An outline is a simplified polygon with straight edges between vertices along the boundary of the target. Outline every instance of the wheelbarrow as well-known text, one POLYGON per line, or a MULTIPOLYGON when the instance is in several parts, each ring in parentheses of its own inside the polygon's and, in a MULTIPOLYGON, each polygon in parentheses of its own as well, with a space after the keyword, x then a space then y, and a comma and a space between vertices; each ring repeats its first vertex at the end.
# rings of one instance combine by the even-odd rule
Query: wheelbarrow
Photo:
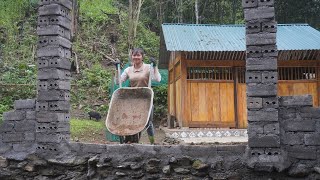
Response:
POLYGON ((154 92, 151 88, 151 71, 150 71, 148 87, 122 87, 120 77, 120 66, 118 63, 117 67, 118 71, 119 87, 112 95, 106 120, 106 126, 109 132, 116 135, 120 136, 120 143, 129 141, 133 143, 138 143, 140 138, 140 134, 147 126, 152 109, 154 92))

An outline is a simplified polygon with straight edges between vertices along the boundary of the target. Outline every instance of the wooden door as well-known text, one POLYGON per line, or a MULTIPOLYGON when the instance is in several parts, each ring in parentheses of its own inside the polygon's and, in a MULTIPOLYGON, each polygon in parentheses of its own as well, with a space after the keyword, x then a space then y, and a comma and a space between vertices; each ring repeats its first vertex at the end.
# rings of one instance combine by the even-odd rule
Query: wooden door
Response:
POLYGON ((184 112, 187 113, 189 127, 235 127, 234 85, 233 76, 233 71, 231 67, 194 67, 188 68, 187 87, 187 97, 183 98, 190 98, 185 102, 188 102, 187 107, 191 110, 184 112))

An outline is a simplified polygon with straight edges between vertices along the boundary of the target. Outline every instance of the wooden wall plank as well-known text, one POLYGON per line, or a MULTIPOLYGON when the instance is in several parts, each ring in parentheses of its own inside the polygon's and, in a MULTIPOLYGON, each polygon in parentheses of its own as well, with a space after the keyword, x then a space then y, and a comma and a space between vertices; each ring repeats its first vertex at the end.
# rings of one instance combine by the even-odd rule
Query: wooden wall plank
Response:
POLYGON ((318 97, 317 88, 317 84, 315 83, 309 83, 308 86, 308 90, 312 96, 313 98, 313 104, 315 107, 319 107, 318 97))
POLYGON ((278 96, 289 96, 300 95, 304 95, 308 94, 313 96, 313 104, 315 107, 319 107, 318 97, 317 88, 317 83, 315 82, 281 82, 279 83, 278 84, 278 96))
POLYGON ((208 102, 207 100, 207 96, 208 97, 206 93, 206 84, 204 83, 200 83, 198 84, 199 98, 199 117, 198 121, 204 122, 209 120, 208 117, 208 112, 207 108, 208 108, 207 104, 212 102, 208 102))
POLYGON ((175 75, 176 79, 179 78, 180 78, 181 74, 181 65, 180 61, 176 61, 178 62, 174 65, 175 75))
POLYGON ((219 104, 220 102, 221 114, 221 122, 228 122, 228 109, 229 111, 228 104, 229 104, 228 101, 227 94, 228 96, 227 84, 225 83, 220 83, 220 100, 219 104))
MULTIPOLYGON (((187 89, 186 94, 182 99, 182 110, 183 108, 182 113, 183 119, 182 119, 184 124, 189 124, 190 121, 191 123, 191 106, 192 108, 191 103, 191 83, 187 83, 186 86, 187 89)), ((182 86, 183 88, 183 85, 182 86)))
POLYGON ((293 95, 302 95, 307 94, 309 93, 308 84, 302 83, 292 83, 293 95))
POLYGON ((175 94, 176 98, 175 97, 176 105, 176 117, 179 123, 180 121, 181 123, 182 118, 181 120, 181 79, 180 79, 176 81, 176 88, 175 92, 176 90, 175 94))
POLYGON ((191 83, 191 107, 190 105, 191 111, 191 121, 198 121, 199 117, 199 92, 198 83, 191 83))
MULTIPOLYGON (((227 96, 226 94, 227 100, 227 108, 228 106, 227 113, 227 122, 235 122, 235 118, 234 113, 235 115, 234 102, 234 83, 228 83, 226 84, 227 86, 227 96)), ((222 103, 224 102, 219 102, 222 103)))
POLYGON ((247 111, 246 94, 246 84, 242 83, 238 83, 237 86, 237 90, 238 108, 238 122, 239 127, 237 128, 247 128, 247 111))
POLYGON ((170 115, 174 115, 172 116, 176 115, 174 113, 174 87, 173 83, 171 84, 169 84, 169 98, 170 96, 169 103, 169 109, 170 107, 169 111, 170 115))
POLYGON ((207 115, 208 121, 213 123, 214 119, 213 108, 213 104, 216 99, 217 98, 213 96, 217 96, 216 95, 214 87, 214 84, 212 83, 207 83, 205 84, 206 88, 206 95, 207 99, 206 97, 207 105, 207 115))
POLYGON ((187 74, 186 55, 188 53, 181 53, 180 69, 181 75, 181 99, 180 103, 181 109, 181 119, 180 126, 184 127, 188 127, 189 120, 191 120, 191 112, 190 108, 191 106, 190 99, 188 99, 192 97, 188 96, 188 91, 187 74), (187 105, 188 104, 190 105, 187 105))
POLYGON ((220 84, 218 83, 215 83, 211 84, 212 89, 210 90, 210 94, 212 98, 212 121, 215 125, 216 124, 221 122, 221 115, 220 98, 220 84))

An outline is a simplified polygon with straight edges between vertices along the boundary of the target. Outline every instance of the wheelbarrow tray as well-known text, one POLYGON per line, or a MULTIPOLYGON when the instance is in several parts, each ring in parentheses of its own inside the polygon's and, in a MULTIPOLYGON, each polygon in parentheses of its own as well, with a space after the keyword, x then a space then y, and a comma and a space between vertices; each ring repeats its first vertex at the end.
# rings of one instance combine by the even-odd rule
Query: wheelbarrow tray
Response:
POLYGON ((108 114, 106 120, 106 126, 109 132, 116 135, 123 136, 133 135, 138 133, 142 131, 146 126, 148 122, 152 108, 153 102, 153 98, 154 94, 152 89, 147 87, 127 87, 123 88, 120 88, 115 91, 112 96, 109 106, 108 114))

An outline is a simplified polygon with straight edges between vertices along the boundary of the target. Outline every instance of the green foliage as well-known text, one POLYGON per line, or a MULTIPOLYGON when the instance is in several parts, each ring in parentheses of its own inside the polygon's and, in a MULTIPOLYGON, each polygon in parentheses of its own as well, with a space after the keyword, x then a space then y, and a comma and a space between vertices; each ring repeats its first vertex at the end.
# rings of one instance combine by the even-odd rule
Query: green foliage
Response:
MULTIPOLYGON (((141 17, 137 29, 137 36, 135 42, 135 47, 143 48, 146 54, 144 61, 147 62, 147 59, 149 59, 149 57, 153 57, 157 58, 159 57, 160 39, 160 38, 156 33, 149 30, 144 22, 148 22, 147 21, 144 17, 141 17)), ((119 39, 118 47, 118 51, 122 52, 124 52, 120 54, 123 62, 128 62, 128 53, 127 55, 128 47, 127 41, 128 35, 128 23, 127 19, 128 14, 126 13, 122 13, 122 19, 124 19, 125 20, 121 22, 123 23, 118 25, 121 32, 120 41, 119 39)))
POLYGON ((82 79, 78 81, 79 85, 81 85, 85 87, 101 87, 106 88, 103 90, 108 90, 108 86, 110 82, 111 78, 111 73, 105 69, 99 64, 95 64, 92 68, 88 69, 86 69, 83 71, 83 75, 82 79))
POLYGON ((9 0, 0 1, 0 36, 0 48, 3 52, 2 57, 2 61, 0 61, 0 84, 6 84, 1 86, 0 87, 0 119, 2 119, 2 113, 13 109, 13 104, 15 100, 20 99, 34 98, 36 95, 36 82, 37 70, 34 59, 36 48, 37 35, 36 34, 36 12, 34 8, 38 1, 36 0, 17 0, 13 1, 9 0))
POLYGON ((11 35, 12 35, 18 31, 18 24, 19 22, 26 14, 27 9, 28 11, 36 5, 37 1, 38 0, 1 0, 0 3, 0 27, 5 28, 7 33, 11 35))
POLYGON ((165 85, 164 85, 153 87, 154 95, 154 118, 157 119, 161 119, 165 117, 166 117, 168 111, 167 102, 167 93, 168 87, 166 83, 165 85))
POLYGON ((0 100, 1 98, 0 107, 0 114, 12 108, 13 101, 19 99, 34 98, 36 94, 36 80, 37 70, 35 66, 34 59, 36 48, 37 35, 36 34, 36 15, 34 7, 37 1, 33 0, 19 0, 13 1, 5 0, 0 2, 0 13, 1 17, 0 22, 0 29, 2 28, 3 37, 0 48, 3 52, 2 57, 2 61, 0 61, 0 84, 10 84, 8 85, 0 87, 0 100), (12 84, 24 84, 17 86, 12 84))
POLYGON ((98 141, 97 136, 98 138, 100 137, 96 135, 103 134, 104 134, 105 128, 105 126, 104 121, 97 121, 81 119, 71 119, 70 123, 71 139, 74 140, 81 140, 79 141, 85 140, 89 140, 93 142, 96 141, 98 141))
POLYGON ((320 1, 318 0, 310 0, 306 1, 292 0, 291 1, 285 0, 276 0, 275 3, 276 19, 278 23, 307 23, 313 27, 319 29, 320 29, 320 1))
POLYGON ((87 18, 96 22, 103 22, 107 20, 108 20, 108 14, 114 14, 117 12, 117 8, 114 7, 113 2, 115 0, 81 0, 79 1, 80 5, 80 12, 83 18, 87 18))
POLYGON ((23 62, 16 62, 18 63, 11 65, 13 66, 6 66, 2 67, 0 79, 0 82, 7 84, 27 84, 34 85, 36 84, 37 74, 37 70, 35 66, 33 65, 29 65, 22 61, 23 62))
POLYGON ((117 25, 111 17, 110 14, 115 14, 119 11, 114 5, 114 0, 79 0, 80 8, 80 12, 78 32, 75 42, 73 42, 73 51, 76 55, 79 63, 81 74, 76 75, 72 83, 71 94, 72 94, 71 98, 72 107, 79 109, 82 111, 87 112, 94 110, 99 112, 104 116, 108 110, 108 99, 109 93, 108 89, 111 78, 111 72, 106 66, 109 60, 105 58, 104 54, 109 56, 112 51, 110 44, 110 32, 117 32, 117 25))
POLYGON ((146 57, 149 59, 148 57, 152 56, 153 57, 159 57, 160 38, 155 34, 157 33, 152 32, 145 27, 144 24, 140 23, 139 24, 137 31, 138 31, 136 43, 137 44, 136 46, 144 49, 146 53, 146 57))
POLYGON ((99 112, 103 114, 106 114, 108 107, 106 100, 108 97, 108 93, 109 87, 111 80, 112 74, 110 70, 104 68, 98 63, 94 65, 93 64, 92 68, 83 70, 80 78, 76 79, 71 83, 76 85, 71 88, 72 96, 71 101, 75 109, 78 104, 83 104, 83 108, 85 112, 90 112, 88 111, 94 110, 99 112), (94 107, 97 101, 101 101, 98 107, 94 107))
POLYGON ((76 40, 73 43, 73 50, 77 55, 80 60, 80 65, 87 68, 88 64, 100 62, 104 59, 103 54, 108 54, 112 51, 109 46, 109 39, 110 35, 109 33, 113 31, 117 32, 117 27, 112 24, 114 24, 113 20, 108 16, 111 14, 115 14, 118 10, 113 4, 113 0, 79 0, 80 8, 80 12, 78 32, 76 40))
POLYGON ((5 104, 0 104, 0 126, 2 124, 3 120, 3 113, 9 111, 11 108, 7 103, 5 104))

